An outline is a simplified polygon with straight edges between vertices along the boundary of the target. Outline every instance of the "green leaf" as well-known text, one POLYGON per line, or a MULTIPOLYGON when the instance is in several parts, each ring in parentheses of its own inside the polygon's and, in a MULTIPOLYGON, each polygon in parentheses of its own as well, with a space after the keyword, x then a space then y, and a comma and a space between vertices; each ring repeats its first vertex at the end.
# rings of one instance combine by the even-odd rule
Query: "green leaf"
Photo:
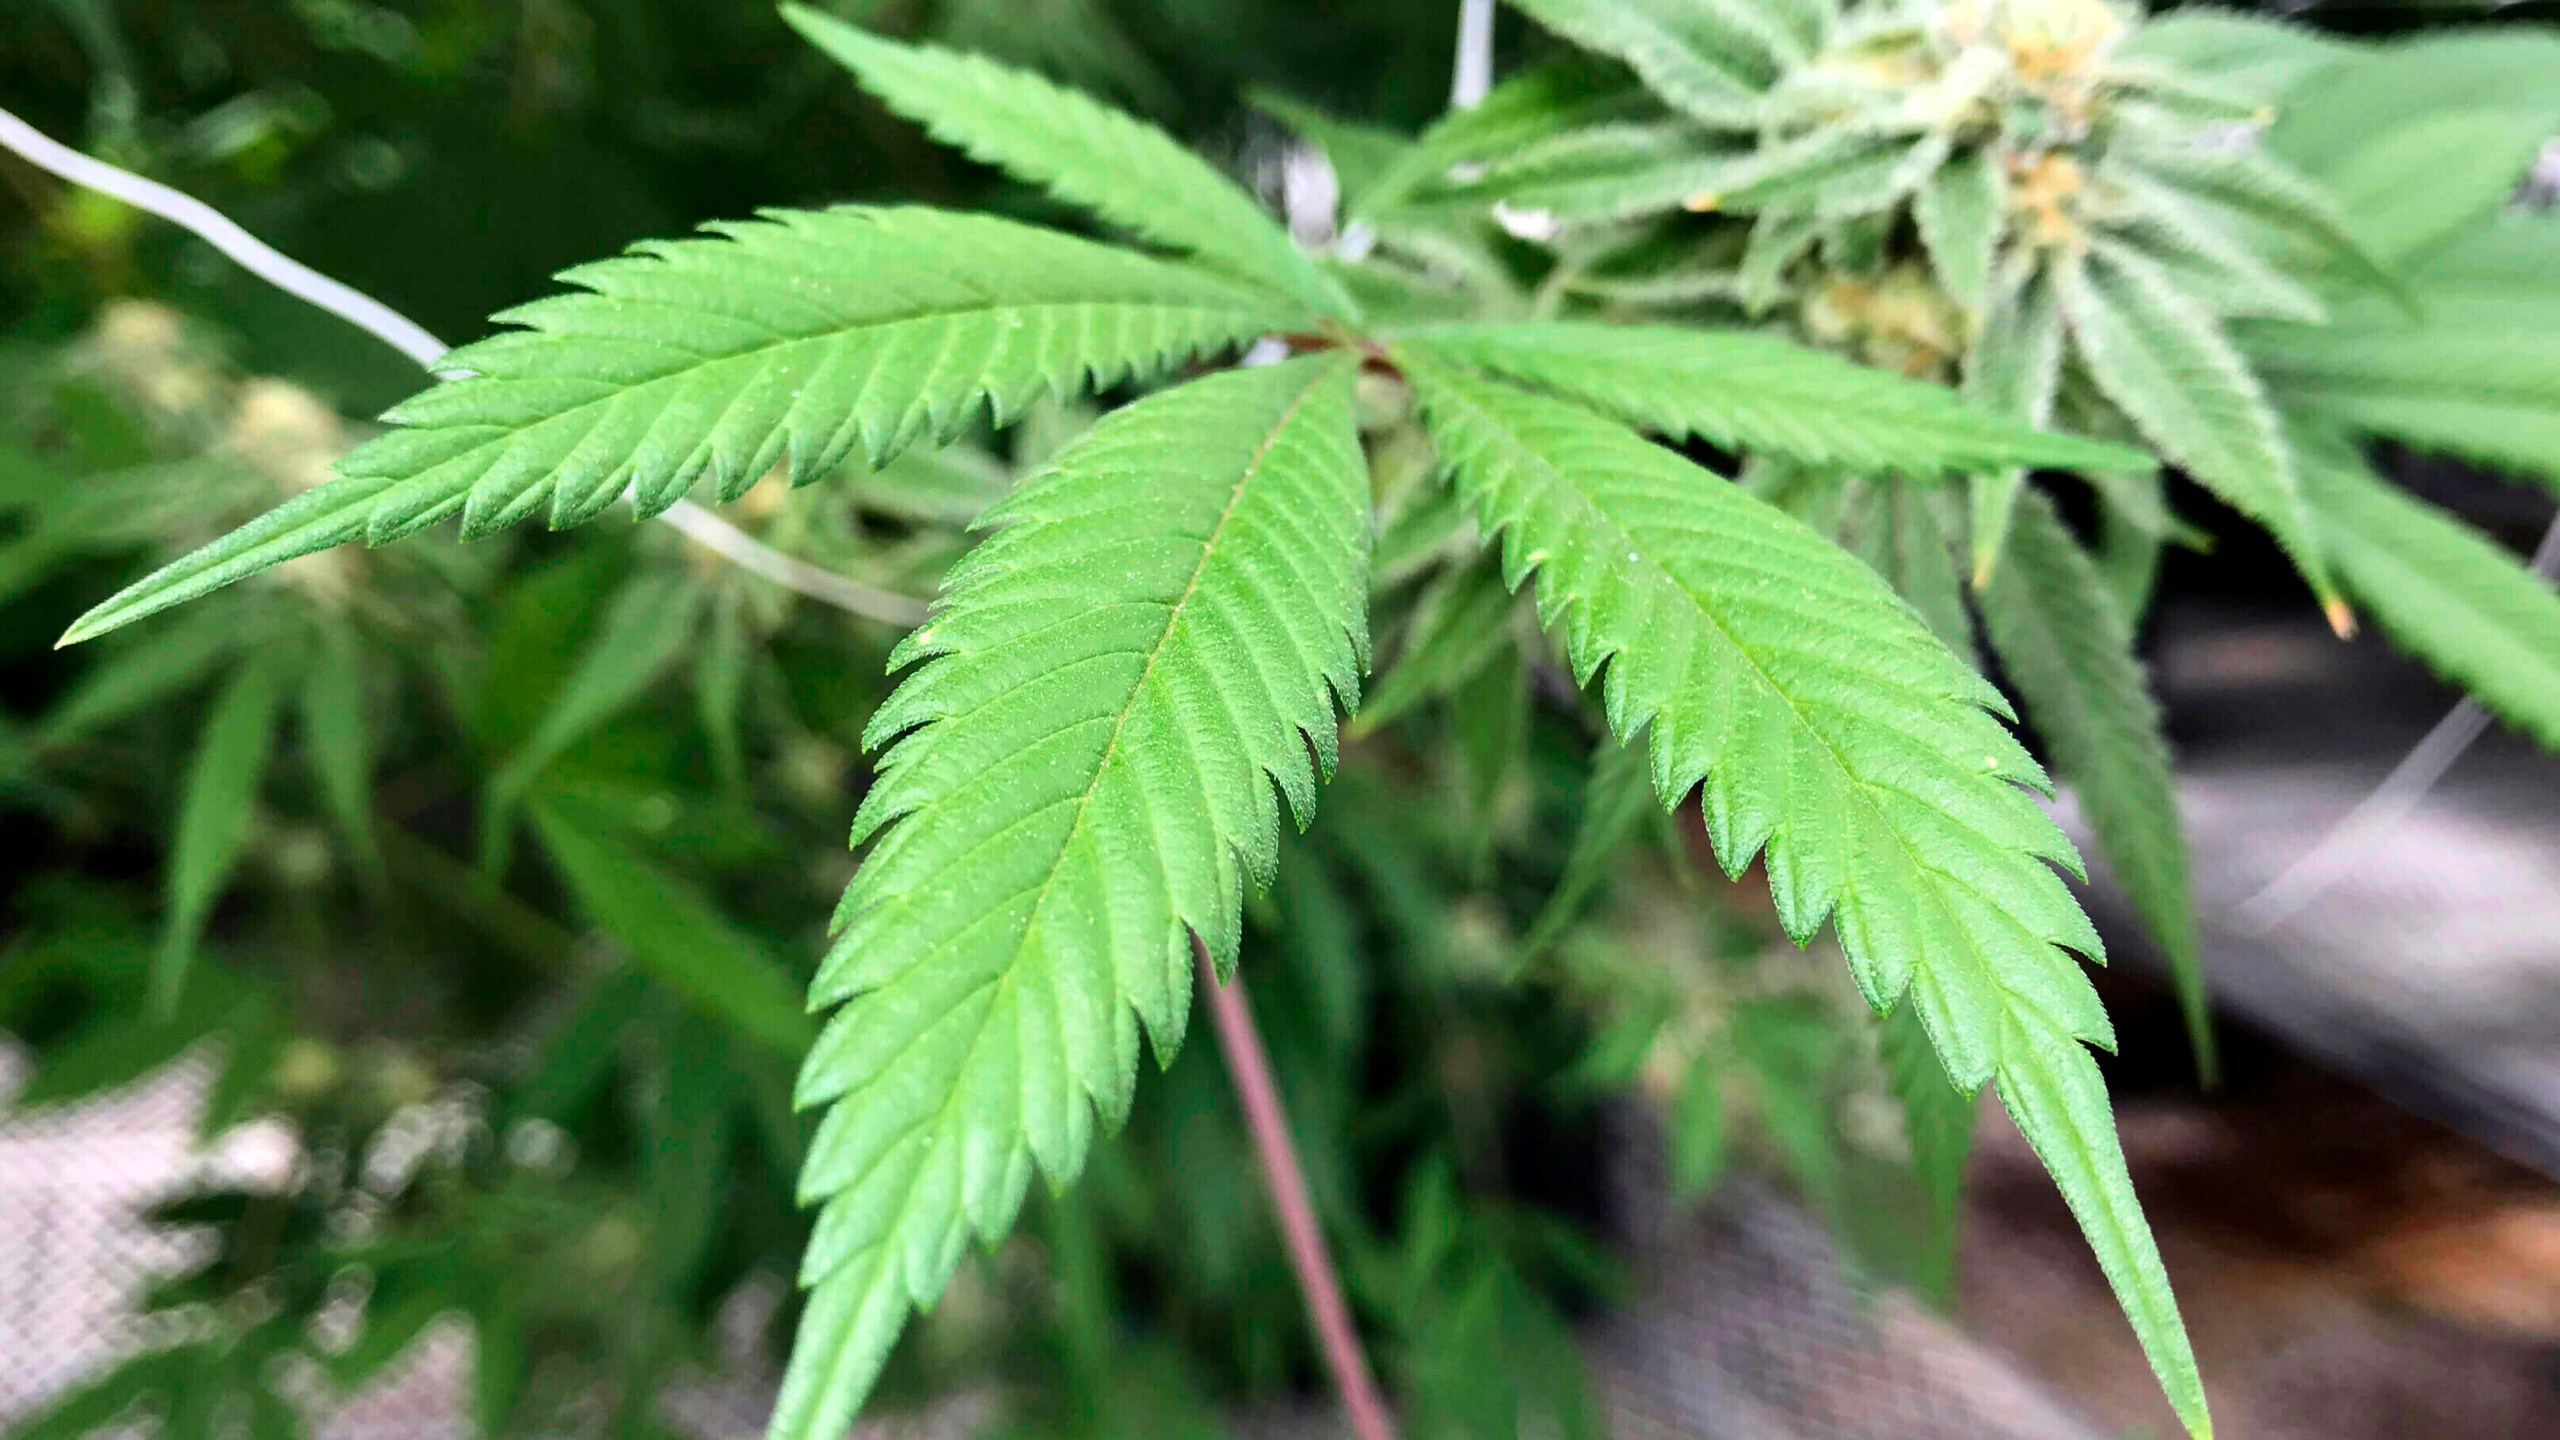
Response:
POLYGON ((1577 677, 1613 663, 1604 695, 1614 731, 1628 737, 1649 724, 1657 794, 1674 802, 1705 778, 1707 822, 1723 862, 1737 872, 1767 846, 1773 894, 1789 934, 1807 940, 1837 904, 1862 988, 1881 1010, 1916 979, 1932 998, 1934 1036, 1955 1054, 1950 1068, 1977 1085, 1990 1072, 2004 987, 2027 985, 2052 1019, 2101 1039, 2107 1026, 2066 946, 2098 954, 2096 936, 2046 861, 2077 864, 2070 848, 2021 786, 2042 786, 2043 773, 1986 709, 2002 703, 1872 572, 1809 530, 1673 453, 1578 409, 1400 352, 1415 377, 1426 423, 1458 488, 1489 532, 1500 532, 1507 579, 1538 570, 1541 619, 1563 635, 1577 677), (1940 865, 1967 873, 1968 897, 1949 898, 1940 865))
POLYGON ((1901 1108, 1912 1168, 1927 1209, 1922 1245, 1924 1283, 1931 1297, 1943 1303, 1953 1298, 1955 1265, 1961 1229, 1964 1172, 1971 1149, 1979 1098, 1952 1085, 1930 1046, 1927 1034, 1913 1007, 1904 1004, 1883 1020, 1879 1030, 1879 1049, 1889 1088, 1901 1108))
POLYGON ((2260 325, 2240 332, 2243 344, 2287 410, 2311 412, 2359 431, 2533 475, 2560 488, 2560 297, 2551 280, 2560 273, 2560 217, 2519 214, 2450 244, 2429 259, 2412 283, 2424 309, 2423 321, 2373 303, 2340 305, 2329 326, 2260 325))
POLYGON ((2042 495, 2023 498, 2011 538, 2010 561, 1978 595, 1985 628, 2006 674, 2063 775, 2073 783, 2097 845, 2160 949, 2183 1011, 2201 1080, 2211 1087, 2218 1071, 2201 944, 2162 715, 2133 649, 2135 636, 2102 577, 2042 495))
POLYGON ((730 923, 697 891, 607 834, 605 826, 569 801, 555 800, 534 803, 529 812, 543 848, 581 910, 653 977, 702 1011, 749 1038, 790 1054, 808 1045, 815 1028, 802 1009, 790 968, 730 923))
POLYGON ((2163 533, 2130 517, 2122 508, 2111 504, 2100 509, 2091 557, 2119 614, 2132 618, 2145 614, 2156 584, 2165 541, 2163 533))
POLYGON ((2560 38, 2545 30, 2516 26, 2403 38, 2390 45, 2352 52, 2316 71, 2316 84, 2298 80, 2285 88, 2264 145, 2321 185, 2372 250, 2391 261, 2412 257, 2481 228, 2507 207, 2536 154, 2560 125, 2560 38))
POLYGON ((62 472, 14 440, 0 440, 0 511, 16 512, 40 509, 45 501, 61 494, 64 487, 72 483, 62 472))
POLYGON ((1765 146, 1719 164, 1695 179, 1688 209, 1742 213, 1771 208, 1805 209, 1824 219, 1874 214, 1897 203, 1926 174, 1910 164, 1923 147, 1916 136, 1844 126, 1825 126, 1794 139, 1765 146))
POLYGON ((704 592, 685 572, 652 572, 636 577, 615 597, 600 627, 522 745, 495 771, 484 792, 481 821, 484 857, 498 854, 515 807, 543 772, 568 749, 635 702, 681 659, 697 628, 704 592))
POLYGON ((1738 254, 1698 245, 1686 233, 1667 231, 1645 235, 1626 247, 1604 252, 1584 267, 1560 271, 1552 281, 1566 294, 1595 301, 1606 313, 1647 312, 1685 319, 1706 305, 1740 306, 1744 299, 1738 254))
POLYGON ((236 866, 273 743, 280 695, 272 665, 255 659, 238 670, 216 700, 208 715, 178 803, 168 863, 166 913, 159 954, 150 979, 154 1005, 164 1016, 177 1001, 209 913, 236 866))
POLYGON ((374 722, 377 712, 367 692, 364 659, 352 633, 343 625, 329 624, 321 629, 303 674, 299 702, 300 723, 307 761, 333 819, 365 872, 377 877, 383 872, 373 819, 374 722))
POLYGON ((469 1297, 474 1343, 473 1347, 472 1416, 481 1436, 495 1437, 513 1433, 510 1422, 523 1402, 534 1359, 528 1320, 514 1292, 520 1282, 511 1277, 494 1283, 484 1280, 480 1292, 469 1297))
POLYGON ((1650 770, 1641 742, 1625 746, 1605 737, 1599 745, 1583 794, 1577 827, 1557 884, 1519 944, 1513 964, 1523 969, 1552 948, 1619 868, 1618 858, 1626 843, 1649 823, 1660 826, 1660 813, 1652 802, 1650 770))
POLYGON ((1756 316, 1766 312, 1787 296, 1786 273, 1810 252, 1823 233, 1819 221, 1809 213, 1770 210, 1760 214, 1754 222, 1737 279, 1746 311, 1756 316))
POLYGON ((1454 567, 1435 580, 1419 600, 1397 659, 1375 685, 1352 728, 1358 733, 1376 730, 1426 700, 1442 696, 1480 671, 1510 645, 1507 627, 1514 600, 1498 569, 1486 563, 1454 567))
POLYGON ((1776 77, 1776 58, 1732 21, 1745 7, 1736 0, 1511 0, 1520 9, 1543 26, 1585 48, 1623 61, 1663 100, 1702 124, 1746 130, 1758 123, 1767 84, 1776 77))
POLYGON ((948 441, 988 409, 1004 423, 1041 395, 1153 373, 1188 357, 1313 323, 1301 306, 1130 252, 1007 221, 926 210, 841 208, 721 225, 718 236, 643 244, 627 255, 564 272, 582 290, 537 301, 497 317, 521 326, 452 353, 438 368, 470 373, 405 401, 386 417, 398 427, 344 457, 337 477, 128 588, 75 622, 63 643, 86 639, 309 551, 359 537, 382 544, 458 514, 471 537, 544 513, 556 528, 590 520, 630 487, 640 514, 661 512, 707 476, 726 502, 786 460, 795 484, 827 476, 860 445, 875 468, 916 440, 948 441))
POLYGON ((894 657, 922 663, 872 719, 870 738, 890 744, 855 823, 856 842, 877 837, 839 910, 839 933, 811 993, 814 1005, 840 1006, 803 1068, 800 1103, 830 1107, 801 1174, 803 1198, 825 1205, 802 1272, 812 1292, 770 1433, 777 1440, 830 1440, 842 1434, 911 1308, 937 1298, 969 1234, 992 1238, 1009 1227, 1035 1165, 1060 1185, 1080 1170, 1099 1114, 1113 1124, 1128 1107, 1142 1029, 1168 1057, 1183 1035, 1195 942, 1224 970, 1236 956, 1243 884, 1267 884, 1278 852, 1279 790, 1302 821, 1335 757, 1335 702, 1354 699, 1366 649, 1363 607, 1368 484, 1354 422, 1352 359, 1336 354, 1217 375, 1154 396, 1108 416, 986 517, 994 533, 947 576, 943 607, 894 657))
POLYGON ((1750 1077, 1750 1094, 1764 1130, 1788 1170, 1816 1209, 1837 1216, 1843 1199, 1840 1137, 1833 1118, 1834 1078, 1843 1055, 1842 1032, 1819 1004, 1802 996, 1758 996, 1740 1002, 1729 1029, 1733 1046, 1750 1077))
POLYGON ((270 1082, 279 1061, 295 1038, 289 1017, 266 1004, 246 1000, 224 1018, 220 1065, 206 1088, 195 1131, 199 1142, 211 1143, 230 1129, 255 1117, 271 1094, 270 1082))
POLYGON ((1729 449, 1764 451, 1801 463, 1868 473, 1933 474, 1993 466, 2148 467, 2149 457, 2098 441, 2046 433, 1972 409, 1946 391, 1773 338, 1672 327, 1553 322, 1424 326, 1402 331, 1395 343, 1400 351, 1490 372, 1558 394, 1671 438, 1700 438, 1729 449))
POLYGON ((49 746, 64 745, 169 703, 231 661, 243 640, 237 616, 209 614, 195 617, 158 635, 138 638, 100 657, 65 693, 41 725, 39 740, 49 746))
POLYGON ((1445 179, 1454 168, 1508 159, 1553 139, 1590 128, 1660 117, 1661 110, 1621 66, 1586 56, 1575 56, 1528 69, 1499 83, 1473 108, 1449 111, 1425 130, 1404 160, 1365 196, 1357 212, 1374 217, 1392 212, 1413 193, 1445 179))
POLYGON ((261 1382, 250 1387, 248 1440, 304 1440, 310 1431, 297 1398, 289 1399, 261 1377, 261 1382))
POLYGON ((565 1013, 549 1024, 536 1042, 528 1072, 503 1098, 502 1128, 518 1117, 539 1117, 567 1127, 574 1124, 612 1076, 623 1049, 625 1033, 635 1028, 655 995, 647 970, 635 965, 616 965, 599 973, 575 994, 565 1013))
POLYGON ((1708 1196, 1724 1173, 1726 1156, 1722 1067, 1713 1049, 1707 1049, 1695 1056, 1670 1101, 1665 1121, 1669 1132, 1668 1165, 1671 1195, 1676 1203, 1689 1206, 1708 1196))
POLYGON ((2202 484, 2269 531, 2325 604, 2335 599, 2286 446, 2260 384, 2208 311, 2180 292, 2157 266, 2121 250, 2100 252, 2057 271, 2060 303, 2076 349, 2101 390, 2161 452, 2202 484))
POLYGON ((1271 894, 1276 923, 1273 929, 1277 952, 1311 1005, 1327 1058, 1343 1067, 1345 1075, 1356 1062, 1368 1022, 1372 973, 1360 914, 1323 861, 1301 847, 1283 859, 1271 894))
POLYGON ((2264 225, 2343 267, 2359 282, 2396 293, 2400 277, 2365 246, 2327 192, 2257 146, 2224 146, 2120 143, 2110 151, 2110 162, 2120 162, 2155 183, 2264 225))
POLYGON ((1543 212, 1570 223, 1616 221, 1675 210, 1707 187, 1732 164, 1733 154, 1680 125, 1622 123, 1589 127, 1535 143, 1487 165, 1476 178, 1415 196, 1408 208, 1419 209, 1455 206, 1468 210, 1499 204, 1513 209, 1543 212))
POLYGON ((2308 81, 2351 52, 2350 45, 2307 26, 2236 11, 2198 7, 2150 17, 2126 30, 2118 55, 2271 102, 2304 89, 2308 81))
POLYGON ((2307 284, 2288 272, 2278 258, 2192 196, 2132 176, 2119 180, 2133 212, 2097 244, 2130 247, 2171 274, 2177 286, 2226 319, 2275 319, 2318 325, 2328 320, 2328 304, 2307 284))
POLYGON ((2553 750, 2560 750, 2560 593, 2495 542, 2438 509, 2406 495, 2374 475, 2352 448, 2332 435, 2303 439, 2303 473, 2342 581, 2392 639, 2465 688, 2491 712, 2553 750))
POLYGON ((1913 207, 1915 222, 1940 285, 1971 314, 1982 315, 1990 303, 1993 261, 2005 226, 2007 201, 2005 180, 1986 149, 1977 147, 1965 149, 1935 171, 1919 191, 1913 207))
POLYGON ((1005 465, 983 452, 963 445, 943 450, 905 453, 880 469, 859 474, 850 481, 853 500, 866 511, 918 524, 965 526, 1010 488, 1013 476, 1005 465))
POLYGON ((326 1356, 327 1377, 343 1392, 356 1391, 410 1351, 436 1321, 459 1310, 465 1301, 451 1289, 443 1268, 426 1264, 378 1268, 359 1334, 345 1348, 326 1356))
POLYGON ((667 1029, 663 1070, 642 1120, 642 1168, 640 1190, 650 1227, 649 1265, 660 1286, 680 1296, 698 1282, 703 1263, 721 1229, 723 1193, 727 1185, 736 1075, 727 1034, 700 1017, 683 1017, 667 1029))
POLYGON ((1901 596, 1947 648, 1979 667, 1950 527, 1935 503, 1944 498, 1900 481, 1861 482, 1851 497, 1844 521, 1845 542, 1901 596))
POLYGON ((2196 123, 2208 125, 2244 122, 2263 125, 2269 109, 2262 94, 2249 82, 2230 83, 2126 54, 2119 45, 2107 66, 2107 84, 2121 96, 2122 108, 2119 112, 2137 125, 2196 123))
MULTIPOLYGON (((2049 423, 2060 379, 2064 341, 2060 309, 2053 286, 2037 273, 2001 293, 1988 311, 1965 361, 1962 392, 1985 412, 2039 425, 2049 423)), ((1973 583, 1979 588, 1996 571, 2017 498, 2026 478, 2022 470, 2014 467, 1972 476, 1968 489, 1973 583)))
POLYGON ((1155 126, 1031 73, 939 47, 899 45, 803 5, 785 4, 783 18, 893 110, 926 126, 931 135, 1154 243, 1196 258, 1236 278, 1270 286, 1320 313, 1346 318, 1354 312, 1342 291, 1247 194, 1155 126))
POLYGON ((1480 880, 1490 879, 1505 791, 1521 764, 1530 717, 1529 679, 1524 658, 1516 648, 1506 646, 1453 689, 1449 698, 1455 769, 1469 834, 1471 873, 1480 880))
POLYGON ((2044 785, 2042 771, 1991 713, 1998 693, 1938 642, 1870 570, 1799 524, 1682 458, 1597 416, 1398 350, 1446 467, 1517 582, 1535 571, 1540 614, 1584 683, 1606 665, 1603 699, 1617 735, 1648 734, 1657 795, 1670 806, 1704 781, 1702 813, 1720 861, 1732 872, 1762 856, 1779 920, 1801 942, 1831 917, 1862 993, 1879 1013, 1914 1005, 1951 1079, 1967 1091, 1996 1080, 2028 1140, 2059 1176, 2173 1400, 2199 1435, 2206 1429, 2194 1366, 2147 1231, 2133 1206, 2096 1072, 2081 1042, 2112 1043, 2109 1024, 2073 954, 2101 955, 2099 938, 2052 867, 2078 860, 2025 787, 2044 785))
POLYGON ((46 1018, 69 992, 90 997, 69 1029, 46 1036, 34 1056, 34 1070, 12 1096, 13 1107, 26 1112, 130 1084, 238 1025, 252 1024, 260 1007, 235 976, 221 966, 190 967, 173 1004, 149 1004, 148 988, 157 953, 153 939, 118 912, 81 914, 76 908, 71 913, 28 917, 0 952, 0 1029, 52 1029, 46 1018))
POLYGON ((1824 263, 1832 270, 1855 276, 1879 277, 1888 264, 1887 244, 1896 229, 1897 218, 1892 212, 1873 212, 1837 218, 1815 217, 1819 224, 1817 236, 1824 263))
POLYGON ((2196 1440, 2210 1440, 2212 1428, 2202 1385, 2158 1251, 2142 1216, 2113 1125, 2103 1078, 2087 1050, 2058 1033, 2013 1016, 1995 1084, 2003 1105, 2037 1151, 2091 1244, 2102 1270, 2140 1339, 2173 1408, 2196 1440))

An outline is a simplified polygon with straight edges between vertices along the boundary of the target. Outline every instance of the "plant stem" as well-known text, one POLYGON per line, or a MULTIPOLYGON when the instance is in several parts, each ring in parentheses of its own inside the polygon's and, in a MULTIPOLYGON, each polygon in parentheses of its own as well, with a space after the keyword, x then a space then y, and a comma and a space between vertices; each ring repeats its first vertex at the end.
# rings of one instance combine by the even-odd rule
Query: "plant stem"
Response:
POLYGON ((1358 1440, 1394 1440, 1393 1422, 1379 1393, 1347 1307, 1304 1180, 1280 1097, 1239 975, 1221 985, 1205 949, 1195 935, 1193 943, 1198 987, 1206 997, 1225 1062, 1257 1154, 1312 1326, 1335 1387, 1358 1440))

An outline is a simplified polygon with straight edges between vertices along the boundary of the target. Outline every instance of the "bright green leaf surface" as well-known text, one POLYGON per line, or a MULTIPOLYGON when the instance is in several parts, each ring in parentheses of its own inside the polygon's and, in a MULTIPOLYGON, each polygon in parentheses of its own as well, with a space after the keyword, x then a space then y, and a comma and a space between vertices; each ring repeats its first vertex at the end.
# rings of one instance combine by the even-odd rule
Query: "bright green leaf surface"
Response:
POLYGON ((1541 615, 1583 681, 1600 671, 1611 726, 1623 737, 1646 733, 1659 797, 1674 804, 1703 782, 1702 812, 1720 860, 1732 871, 1762 856, 1781 923, 1801 940, 1832 918, 1862 992, 1879 1012, 1914 1006, 1951 1078, 1966 1091, 1992 1080, 2081 1221, 2168 1392, 2197 1434, 2208 1430, 2193 1360, 2151 1238, 2133 1201, 2097 1069, 2082 1042, 2111 1043, 2111 1030, 2072 952, 2097 957, 2100 941, 2051 866, 2077 859, 2027 791, 2043 774, 1991 713, 1997 693, 1931 635, 1873 573, 1809 530, 1680 457, 1590 413, 1400 351, 1447 470, 1501 550, 1514 583, 1535 574, 1541 615))
POLYGON ((871 737, 889 744, 855 830, 875 842, 839 909, 840 930, 813 990, 814 1003, 840 1007, 803 1068, 800 1102, 830 1107, 801 1174, 803 1197, 825 1205, 802 1272, 812 1292, 770 1434, 777 1440, 832 1440, 841 1434, 912 1308, 938 1297, 968 1235, 997 1236, 1009 1226, 1035 1166, 1060 1183, 1081 1169, 1096 1123, 1126 1113, 1142 1030, 1169 1056, 1185 1028, 1195 942, 1224 968, 1236 955, 1242 886, 1269 882, 1282 821, 1274 784, 1302 820, 1334 759, 1336 704, 1354 699, 1365 654, 1366 473, 1353 423, 1353 364, 1335 355, 1220 374, 1112 413, 986 517, 994 533, 947 577, 943 606, 897 657, 922 662, 872 720, 871 737))
POLYGON ((389 412, 396 428, 343 458, 338 477, 144 579, 83 616, 64 641, 85 639, 304 553, 360 537, 378 545, 459 514, 469 536, 542 515, 556 528, 591 520, 630 488, 643 515, 661 511, 706 477, 725 502, 785 462, 796 484, 826 476, 860 446, 875 468, 916 440, 946 441, 988 410, 1002 423, 1043 394, 1115 382, 1313 320, 1299 304, 1132 253, 1008 221, 927 210, 842 208, 724 225, 718 236, 643 244, 627 255, 564 272, 579 291, 536 301, 497 317, 520 327, 455 351, 440 366, 469 376, 429 389, 389 412))

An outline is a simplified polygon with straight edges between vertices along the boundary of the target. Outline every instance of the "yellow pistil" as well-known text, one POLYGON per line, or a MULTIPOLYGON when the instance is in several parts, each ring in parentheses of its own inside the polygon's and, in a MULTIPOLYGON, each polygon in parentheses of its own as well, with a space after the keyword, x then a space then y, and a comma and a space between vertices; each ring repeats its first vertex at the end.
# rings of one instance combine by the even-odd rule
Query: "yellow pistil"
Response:
POLYGON ((2025 219, 2029 237, 2040 246, 2055 247, 2076 243, 2080 232, 2072 216, 2076 199, 2086 184, 2086 176, 2074 158, 2058 152, 2048 152, 2030 159, 2013 157, 2009 164, 2012 183, 2012 209, 2025 219))
POLYGON ((2101 0, 2015 0, 2003 7, 1998 28, 2018 75, 2031 86, 2045 81, 2087 74, 2096 55, 2122 28, 2122 19, 2101 0))

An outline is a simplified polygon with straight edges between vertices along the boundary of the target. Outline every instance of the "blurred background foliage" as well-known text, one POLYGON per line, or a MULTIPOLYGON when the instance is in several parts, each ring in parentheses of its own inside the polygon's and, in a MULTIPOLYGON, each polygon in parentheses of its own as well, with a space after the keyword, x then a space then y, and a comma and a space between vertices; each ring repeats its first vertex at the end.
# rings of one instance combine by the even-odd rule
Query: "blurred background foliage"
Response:
MULTIPOLYGON (((50 643, 88 601, 310 484, 416 372, 374 341, 275 293, 169 226, 0 158, 0 834, 0 1027, 35 1057, 20 1107, 76 1100, 193 1055, 213 1066, 204 1131, 280 1116, 303 1156, 287 1181, 174 1196, 160 1218, 213 1239, 149 1297, 174 1339, 58 1409, 35 1433, 80 1434, 140 1402, 179 1436, 298 1433, 304 1402, 382 1374, 438 1316, 467 1316, 480 1340, 473 1403, 487 1433, 590 1426, 655 1435, 671 1380, 771 1362, 805 1225, 790 1195, 805 1126, 788 1107, 806 970, 853 860, 841 842, 866 776, 858 744, 895 629, 798 600, 653 526, 320 553, 224 598, 70 653, 50 643)), ((1843 1233, 1865 1280, 1943 1289, 1953 1222, 1920 1181, 1837 957, 1799 955, 1645 796, 1640 774, 1501 639, 1507 602, 1448 542, 1456 519, 1417 455, 1386 454, 1377 602, 1382 648, 1406 659, 1363 717, 1320 818, 1252 909, 1243 967, 1353 1300, 1416 1436, 1592 1433, 1565 1326, 1616 1291, 1607 1162, 1631 1094, 1663 1117, 1668 1175, 1692 1199, 1739 1163, 1778 1173, 1843 1233)), ((573 262, 760 206, 889 196, 1046 212, 872 106, 761 5, 651 0, 21 0, 0 10, 0 95, 40 129, 210 201, 260 236, 460 341, 573 262)), ((1305 1324, 1214 1046, 1189 1045, 1069 1203, 1040 1203, 1015 1242, 972 1263, 900 1352, 904 1395, 990 1394, 1018 1435, 1219 1435, 1232 1408, 1286 1404, 1315 1383, 1305 1324)), ((1281 132, 1240 103, 1258 89, 1409 130, 1443 108, 1457 5, 1439 0, 890 0, 836 6, 850 18, 1031 63, 1167 123, 1249 175, 1273 171, 1281 132)), ((976 510, 1086 418, 1055 406, 1008 434, 791 495, 770 484, 733 513, 767 543, 889 593, 925 597, 976 510)))

